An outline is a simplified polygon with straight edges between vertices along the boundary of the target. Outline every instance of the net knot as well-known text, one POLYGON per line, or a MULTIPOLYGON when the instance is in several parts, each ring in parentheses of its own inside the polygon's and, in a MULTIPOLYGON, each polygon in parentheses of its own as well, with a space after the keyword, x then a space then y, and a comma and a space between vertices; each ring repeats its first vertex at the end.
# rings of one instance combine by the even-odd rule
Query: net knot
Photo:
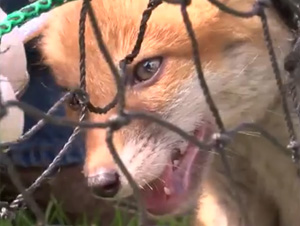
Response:
POLYGON ((271 5, 271 1, 269 0, 258 0, 254 3, 253 10, 253 14, 256 15, 261 16, 264 12, 264 8, 269 7, 271 5))
POLYGON ((227 134, 223 133, 214 133, 212 136, 212 138, 215 144, 215 146, 223 148, 224 147, 230 143, 231 139, 227 134))
POLYGON ((124 126, 128 125, 130 122, 130 118, 124 114, 120 115, 113 115, 109 120, 109 125, 111 126, 109 126, 112 131, 115 131, 120 129, 124 126))
POLYGON ((16 218, 16 214, 13 211, 9 210, 9 207, 2 207, 0 211, 0 219, 8 220, 12 220, 16 218))
POLYGON ((287 145, 287 148, 291 150, 292 152, 292 160, 295 162, 299 161, 300 157, 299 152, 299 147, 300 147, 298 142, 293 140, 287 145))
POLYGON ((82 106, 86 106, 89 102, 89 96, 87 92, 85 90, 81 89, 74 89, 76 90, 72 91, 73 95, 73 97, 76 101, 77 103, 78 104, 82 106))

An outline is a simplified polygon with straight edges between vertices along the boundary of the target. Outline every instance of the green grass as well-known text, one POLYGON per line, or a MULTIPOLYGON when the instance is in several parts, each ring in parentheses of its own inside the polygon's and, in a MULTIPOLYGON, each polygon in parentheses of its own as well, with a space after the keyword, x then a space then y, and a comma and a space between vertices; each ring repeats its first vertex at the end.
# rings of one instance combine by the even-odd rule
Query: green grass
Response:
MULTIPOLYGON (((49 225, 65 225, 88 226, 95 226, 99 225, 99 221, 101 224, 101 219, 96 219, 92 224, 88 224, 85 216, 82 216, 82 219, 74 224, 71 223, 64 213, 59 203, 53 198, 49 203, 49 204, 45 212, 46 223, 49 225)), ((31 213, 24 210, 22 210, 17 213, 14 225, 9 220, 0 220, 0 226, 31 226, 36 225, 31 213)), ((190 217, 185 217, 178 219, 167 219, 161 220, 154 226, 186 226, 190 225, 190 217)), ((110 226, 137 226, 138 222, 137 217, 134 217, 129 220, 129 223, 125 224, 120 211, 116 209, 115 216, 110 226)))

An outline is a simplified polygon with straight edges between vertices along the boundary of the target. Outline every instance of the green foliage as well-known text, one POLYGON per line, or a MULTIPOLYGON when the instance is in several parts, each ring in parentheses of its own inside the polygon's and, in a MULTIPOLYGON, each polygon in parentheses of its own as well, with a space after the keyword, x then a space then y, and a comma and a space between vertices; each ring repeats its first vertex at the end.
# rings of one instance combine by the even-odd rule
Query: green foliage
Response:
MULTIPOLYGON (((48 205, 48 206, 45 212, 46 223, 49 225, 72 225, 70 221, 66 216, 59 203, 53 198, 52 198, 48 205)), ((24 210, 20 210, 17 214, 16 219, 14 224, 7 220, 0 220, 0 226, 31 226, 35 225, 34 218, 30 212, 24 210)), ((179 219, 174 219, 172 218, 161 220, 155 226, 186 226, 190 225, 190 218, 189 216, 179 219)), ((132 218, 127 225, 123 223, 123 219, 120 210, 116 210, 114 219, 111 226, 138 226, 138 221, 136 216, 132 218)), ((102 219, 96 219, 92 224, 88 224, 85 216, 82 216, 81 220, 74 225, 79 226, 97 226, 102 219)))

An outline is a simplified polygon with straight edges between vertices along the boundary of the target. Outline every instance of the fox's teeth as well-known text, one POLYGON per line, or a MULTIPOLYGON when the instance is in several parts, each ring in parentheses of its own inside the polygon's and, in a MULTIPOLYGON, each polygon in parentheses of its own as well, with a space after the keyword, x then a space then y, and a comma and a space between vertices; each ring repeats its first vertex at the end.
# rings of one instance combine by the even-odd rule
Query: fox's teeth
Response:
POLYGON ((165 187, 164 186, 164 191, 166 195, 170 196, 171 194, 171 192, 169 188, 165 187))
POLYGON ((181 155, 184 155, 186 151, 186 149, 181 149, 180 152, 181 155))
POLYGON ((181 157, 181 150, 179 149, 174 149, 172 153, 172 157, 171 155, 172 162, 176 160, 179 160, 181 157))
POLYGON ((179 160, 173 160, 173 165, 176 169, 179 165, 179 160))

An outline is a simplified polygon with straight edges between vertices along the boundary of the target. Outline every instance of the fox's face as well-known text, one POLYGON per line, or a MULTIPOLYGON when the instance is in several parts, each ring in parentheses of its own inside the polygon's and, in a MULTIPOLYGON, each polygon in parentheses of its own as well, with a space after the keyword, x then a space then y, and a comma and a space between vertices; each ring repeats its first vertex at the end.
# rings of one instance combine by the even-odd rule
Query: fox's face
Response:
MULTIPOLYGON (((205 0, 194 0, 188 9, 198 43, 201 61, 206 80, 226 126, 230 128, 244 121, 255 122, 263 117, 268 108, 277 97, 277 90, 266 48, 264 43, 260 20, 256 17, 251 19, 240 19, 222 12, 205 0)), ((179 127, 190 135, 194 135, 202 142, 209 143, 214 132, 218 132, 200 86, 193 58, 191 45, 182 18, 179 6, 162 3, 153 13, 150 19, 140 53, 133 63, 129 65, 126 72, 128 79, 126 86, 126 111, 145 111, 158 114, 161 118, 179 127)), ((148 211, 154 215, 176 214, 181 213, 193 204, 202 190, 202 183, 211 164, 212 153, 206 150, 200 150, 177 134, 151 121, 136 120, 114 133, 113 139, 117 152, 139 187, 148 211)), ((66 88, 75 88, 79 86, 79 67, 78 26, 81 5, 81 1, 69 3, 53 11, 52 17, 44 34, 42 50, 46 61, 51 68, 58 84, 66 88)), ((116 65, 133 49, 139 30, 141 16, 149 1, 110 0, 92 2, 103 38, 116 65)), ((103 198, 121 199, 132 195, 133 191, 125 177, 113 160, 107 146, 105 129, 86 130, 86 156, 84 173, 90 186, 95 194, 103 198)), ((116 93, 115 81, 109 68, 97 45, 89 20, 87 18, 86 33, 87 91, 94 106, 103 107, 113 100, 116 93)), ((274 19, 272 14, 270 23, 275 49, 280 66, 283 58, 290 47, 288 32, 282 24, 274 19)), ((241 11, 251 9, 254 0, 229 0, 223 2, 241 11)), ((92 122, 104 122, 116 114, 118 110, 114 108, 105 114, 88 113, 88 120, 92 122)), ((78 119, 78 113, 68 107, 69 116, 78 119)))

